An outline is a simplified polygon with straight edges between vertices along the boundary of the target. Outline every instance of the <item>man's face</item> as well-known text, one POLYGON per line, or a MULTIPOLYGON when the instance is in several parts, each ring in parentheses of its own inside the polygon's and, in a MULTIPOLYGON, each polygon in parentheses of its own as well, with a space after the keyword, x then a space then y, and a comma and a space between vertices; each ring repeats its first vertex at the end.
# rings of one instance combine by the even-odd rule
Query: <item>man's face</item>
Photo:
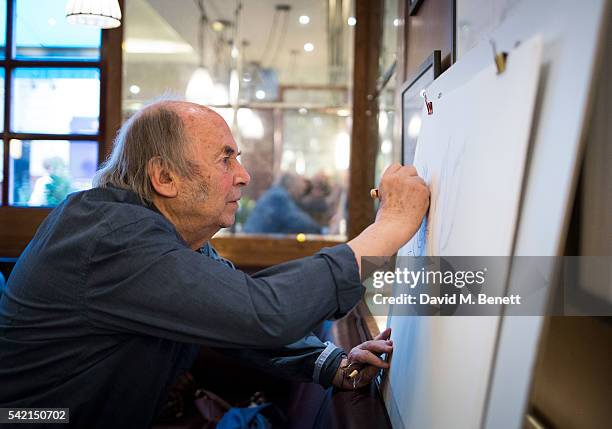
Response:
POLYGON ((241 196, 241 187, 247 185, 250 180, 250 176, 237 159, 239 151, 229 129, 224 120, 213 112, 209 111, 203 113, 197 112, 183 117, 186 127, 187 136, 190 141, 188 152, 189 160, 197 166, 197 174, 190 180, 182 179, 180 185, 180 203, 185 211, 189 213, 193 227, 212 228, 230 227, 235 221, 235 215, 238 208, 238 201, 241 196))

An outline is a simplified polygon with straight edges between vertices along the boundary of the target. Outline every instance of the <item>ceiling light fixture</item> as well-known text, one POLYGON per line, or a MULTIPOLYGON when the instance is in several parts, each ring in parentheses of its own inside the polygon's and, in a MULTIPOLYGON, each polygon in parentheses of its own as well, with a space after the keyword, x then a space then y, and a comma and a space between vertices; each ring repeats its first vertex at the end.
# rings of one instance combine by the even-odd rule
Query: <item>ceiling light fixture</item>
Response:
POLYGON ((355 26, 357 22, 356 18, 354 17, 349 17, 347 20, 347 24, 350 26, 355 26))
POLYGON ((103 29, 108 29, 120 27, 122 15, 118 0, 68 0, 65 11, 67 21, 72 24, 79 24, 93 26, 103 29))
POLYGON ((308 52, 312 52, 314 49, 314 45, 311 43, 305 43, 303 47, 304 51, 308 52))
POLYGON ((211 25, 212 30, 216 32, 220 32, 224 30, 225 26, 225 25, 222 21, 216 20, 211 25))
POLYGON ((338 170, 347 170, 350 164, 350 136, 346 131, 342 131, 337 134, 336 138, 334 151, 335 153, 335 165, 338 170))
POLYGON ((198 67, 192 75, 187 85, 185 95, 187 100, 193 102, 201 104, 206 104, 214 88, 214 84, 211 76, 207 69, 203 67, 198 67))
POLYGON ((263 138, 265 132, 262 120, 254 111, 248 108, 242 108, 238 110, 237 117, 237 121, 240 128, 241 133, 244 137, 252 139, 259 139, 263 138))
POLYGON ((198 67, 193 73, 187 85, 185 95, 187 100, 201 104, 205 104, 209 102, 212 93, 214 89, 214 83, 210 74, 204 65, 205 33, 208 20, 204 7, 203 0, 199 0, 197 4, 200 11, 200 16, 198 30, 198 45, 199 63, 198 67))
POLYGON ((232 69, 230 73, 229 88, 229 103, 233 106, 238 106, 240 87, 240 82, 238 73, 236 69, 232 69))
POLYGON ((299 23, 303 25, 306 25, 310 23, 310 17, 306 15, 300 15, 298 19, 299 23))
POLYGON ((259 62, 263 66, 272 67, 275 65, 278 54, 282 51, 283 45, 285 42, 289 24, 289 15, 291 8, 291 6, 287 4, 276 4, 275 10, 265 46, 263 53, 259 62))

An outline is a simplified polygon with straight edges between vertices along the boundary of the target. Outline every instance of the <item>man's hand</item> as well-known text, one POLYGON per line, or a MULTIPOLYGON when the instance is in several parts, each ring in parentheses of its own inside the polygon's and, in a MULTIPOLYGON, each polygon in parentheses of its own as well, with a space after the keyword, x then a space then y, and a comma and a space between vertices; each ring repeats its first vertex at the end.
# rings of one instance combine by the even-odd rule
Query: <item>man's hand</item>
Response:
POLYGON ((380 368, 389 368, 389 364, 381 359, 379 356, 384 353, 390 353, 393 349, 393 343, 390 339, 391 329, 387 328, 371 341, 367 341, 353 348, 350 352, 347 358, 342 359, 340 366, 337 371, 333 381, 334 386, 343 389, 356 389, 364 386, 368 384, 374 379, 380 368), (352 377, 353 371, 358 371, 352 377))
POLYGON ((376 222, 388 222, 396 225, 395 232, 401 236, 401 241, 407 242, 419 228, 423 217, 429 205, 429 190, 423 179, 419 177, 415 166, 402 166, 395 162, 387 168, 380 181, 379 192, 381 203, 376 218, 376 222))
MULTIPOLYGON (((388 167, 382 177, 378 188, 381 203, 374 223, 368 227, 360 234, 347 243, 353 251, 361 274, 361 258, 365 256, 375 256, 382 257, 394 255, 413 236, 420 226, 424 215, 429 205, 429 190, 423 179, 418 176, 416 168, 412 166, 401 166, 397 162, 388 167)), ((370 198, 366 194, 365 198, 370 198)))

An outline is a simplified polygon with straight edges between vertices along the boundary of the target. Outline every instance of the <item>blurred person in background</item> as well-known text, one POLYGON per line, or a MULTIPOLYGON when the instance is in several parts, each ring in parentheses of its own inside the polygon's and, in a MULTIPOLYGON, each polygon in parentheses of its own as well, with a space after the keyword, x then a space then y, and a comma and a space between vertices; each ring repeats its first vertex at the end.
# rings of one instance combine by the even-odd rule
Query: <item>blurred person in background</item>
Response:
POLYGON ((330 221, 336 212, 343 193, 343 187, 330 179, 328 175, 323 172, 319 172, 309 179, 310 185, 305 195, 300 199, 299 204, 317 223, 324 226, 323 233, 328 232, 331 226, 330 221))
POLYGON ((301 233, 320 234, 323 228, 304 210, 298 204, 308 189, 308 182, 304 177, 295 173, 287 172, 281 175, 275 184, 268 189, 258 200, 244 226, 244 232, 251 233, 278 233, 282 234, 301 233))
POLYGON ((66 166, 64 161, 59 157, 52 157, 44 160, 43 164, 46 174, 38 178, 35 182, 33 190, 28 201, 28 206, 49 206, 56 205, 64 199, 70 191, 70 183, 66 173, 66 166))

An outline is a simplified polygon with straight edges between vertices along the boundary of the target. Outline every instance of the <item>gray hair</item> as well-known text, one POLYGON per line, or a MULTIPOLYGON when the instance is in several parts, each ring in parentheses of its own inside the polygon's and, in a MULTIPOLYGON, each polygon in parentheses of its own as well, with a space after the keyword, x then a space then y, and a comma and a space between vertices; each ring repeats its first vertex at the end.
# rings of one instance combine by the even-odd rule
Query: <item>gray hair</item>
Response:
POLYGON ((185 156, 188 142, 183 121, 170 102, 160 102, 151 105, 136 113, 125 122, 117 134, 111 154, 96 174, 93 180, 93 186, 102 187, 114 186, 135 192, 143 202, 151 202, 155 193, 152 186, 147 170, 148 161, 159 156, 162 166, 184 177, 190 178, 196 173, 196 166, 185 156))

